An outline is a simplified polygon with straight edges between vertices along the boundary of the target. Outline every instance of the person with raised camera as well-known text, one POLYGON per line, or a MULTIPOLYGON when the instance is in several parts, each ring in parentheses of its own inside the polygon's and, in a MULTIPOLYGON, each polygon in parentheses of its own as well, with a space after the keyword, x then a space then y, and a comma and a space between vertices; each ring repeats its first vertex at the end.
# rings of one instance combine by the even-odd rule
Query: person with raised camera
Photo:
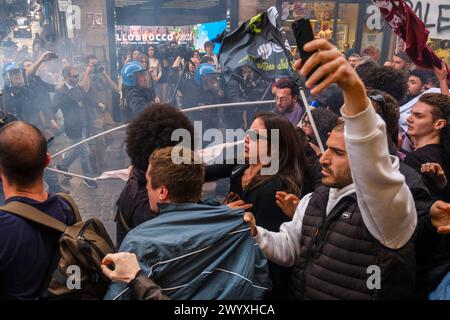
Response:
MULTIPOLYGON (((85 93, 88 114, 87 135, 89 137, 113 128, 115 124, 108 110, 111 91, 118 92, 118 87, 112 80, 106 71, 106 68, 100 63, 95 55, 88 55, 85 61, 87 66, 81 83, 81 87, 85 93)), ((107 147, 111 142, 107 137, 102 137, 93 141, 90 145, 92 151, 90 154, 93 171, 100 174, 107 168, 106 163, 104 158, 104 154, 107 147)))

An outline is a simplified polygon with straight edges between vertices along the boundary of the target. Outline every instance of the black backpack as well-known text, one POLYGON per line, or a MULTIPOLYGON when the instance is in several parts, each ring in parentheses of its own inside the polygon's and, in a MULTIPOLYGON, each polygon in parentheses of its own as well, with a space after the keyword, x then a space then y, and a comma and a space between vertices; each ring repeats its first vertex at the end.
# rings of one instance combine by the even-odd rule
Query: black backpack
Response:
POLYGON ((58 253, 51 265, 48 278, 43 285, 42 293, 42 299, 103 299, 110 282, 101 269, 101 262, 107 254, 116 252, 114 244, 101 221, 94 218, 82 222, 79 211, 71 197, 65 194, 57 194, 70 204, 76 220, 72 227, 67 225, 30 205, 17 201, 11 202, 0 208, 0 210, 13 214, 60 232, 58 253))

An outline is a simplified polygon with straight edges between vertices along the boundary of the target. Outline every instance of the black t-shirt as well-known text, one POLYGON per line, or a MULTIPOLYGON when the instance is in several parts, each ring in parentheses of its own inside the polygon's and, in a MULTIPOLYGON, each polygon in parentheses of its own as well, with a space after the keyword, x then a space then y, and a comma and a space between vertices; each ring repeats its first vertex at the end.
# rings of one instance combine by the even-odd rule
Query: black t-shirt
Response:
MULTIPOLYGON (((137 169, 133 169, 130 178, 121 193, 117 202, 118 210, 117 214, 119 214, 119 209, 128 228, 132 229, 146 221, 156 217, 158 214, 151 211, 146 186, 146 180, 145 173, 137 169)), ((118 215, 116 218, 117 234, 117 248, 119 248, 121 243, 125 237, 127 233, 126 227, 122 223, 121 219, 118 215)))
POLYGON ((200 91, 200 87, 195 83, 194 76, 188 72, 183 75, 178 89, 182 95, 182 108, 194 107, 198 105, 200 91))
MULTIPOLYGON (((445 157, 445 153, 443 147, 439 144, 430 144, 419 148, 411 152, 407 155, 405 159, 405 163, 420 173, 422 164, 427 163, 436 163, 440 164, 444 171, 448 180, 450 179, 450 169, 448 161, 445 157)), ((433 181, 429 176, 423 175, 425 183, 434 196, 445 201, 450 201, 450 192, 449 183, 444 191, 437 191, 433 181)))
POLYGON ((40 106, 37 105, 36 100, 30 87, 28 86, 18 89, 5 86, 3 90, 3 106, 5 111, 15 116, 19 120, 27 122, 36 126, 42 129, 39 116, 39 112, 41 111, 40 106))

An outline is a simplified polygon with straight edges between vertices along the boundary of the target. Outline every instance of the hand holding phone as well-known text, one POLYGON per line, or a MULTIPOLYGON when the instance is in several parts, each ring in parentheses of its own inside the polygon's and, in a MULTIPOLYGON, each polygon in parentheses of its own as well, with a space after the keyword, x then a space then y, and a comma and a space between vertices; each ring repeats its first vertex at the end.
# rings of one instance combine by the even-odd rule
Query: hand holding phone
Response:
POLYGON ((57 59, 58 57, 59 56, 55 53, 53 52, 49 52, 51 53, 48 53, 48 58, 51 59, 57 59))
MULTIPOLYGON (((302 18, 292 23, 292 27, 294 34, 296 42, 298 52, 302 61, 303 66, 306 62, 315 52, 308 52, 304 50, 304 45, 309 42, 315 39, 315 37, 311 25, 310 20, 302 18)), ((320 67, 320 63, 319 65, 315 66, 307 76, 306 75, 307 79, 320 67)), ((321 82, 321 79, 317 84, 321 82)))

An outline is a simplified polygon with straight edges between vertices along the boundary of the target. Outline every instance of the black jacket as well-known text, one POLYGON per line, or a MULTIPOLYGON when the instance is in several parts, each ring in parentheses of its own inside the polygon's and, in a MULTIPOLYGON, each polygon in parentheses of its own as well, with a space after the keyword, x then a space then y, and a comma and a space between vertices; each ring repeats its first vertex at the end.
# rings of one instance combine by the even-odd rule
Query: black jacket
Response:
POLYGON ((121 243, 130 229, 132 229, 140 224, 157 216, 158 214, 151 211, 146 187, 146 182, 145 173, 134 168, 129 179, 122 191, 117 202, 118 211, 116 217, 117 243, 117 247, 119 248, 121 243))
POLYGON ((33 77, 29 78, 29 86, 33 93, 36 102, 44 114, 48 121, 52 116, 50 110, 51 101, 50 97, 50 93, 54 93, 56 88, 53 84, 45 82, 38 76, 33 77))
POLYGON ((198 104, 200 92, 200 87, 196 83, 193 75, 189 72, 185 72, 182 77, 180 83, 178 90, 182 95, 181 99, 182 101, 182 107, 183 109, 192 107, 196 107, 198 104))
POLYGON ((19 120, 27 122, 32 124, 38 127, 41 127, 41 123, 39 117, 40 109, 36 102, 36 100, 32 90, 28 86, 18 89, 6 87, 4 89, 2 99, 4 111, 8 112, 14 116, 19 120))
POLYGON ((151 104, 155 101, 155 93, 153 87, 149 88, 143 88, 133 87, 126 89, 125 97, 127 112, 128 119, 130 119, 142 112, 151 104))
POLYGON ((401 174, 403 174, 405 178, 405 181, 411 192, 414 199, 418 217, 427 216, 432 205, 434 201, 430 192, 426 186, 423 180, 421 175, 412 168, 402 162, 400 162, 399 170, 401 174))
POLYGON ((415 272, 415 259, 414 236, 401 248, 396 250, 387 248, 371 235, 364 223, 356 198, 355 194, 343 198, 327 216, 326 211, 330 188, 320 187, 312 195, 303 219, 302 230, 300 242, 301 248, 293 269, 289 292, 292 299, 336 299, 355 300, 378 299, 410 299, 414 297, 415 272), (372 269, 374 265, 378 267, 380 288, 371 288, 367 285, 376 281, 370 281, 371 274, 377 276, 372 269))
POLYGON ((432 225, 430 215, 419 217, 417 229, 416 254, 417 256, 417 277, 416 294, 418 299, 426 299, 429 294, 434 290, 435 290, 444 277, 450 270, 450 235, 446 234, 438 234, 436 228, 432 225))
MULTIPOLYGON (((450 160, 446 158, 446 153, 442 145, 438 144, 429 144, 415 150, 406 155, 405 162, 406 164, 417 171, 420 175, 422 164, 427 163, 436 163, 440 164, 446 175, 449 180, 450 174, 450 160)), ((447 187, 441 191, 436 188, 433 180, 428 176, 424 176, 424 180, 426 185, 431 192, 435 199, 440 199, 449 202, 450 200, 450 183, 447 183, 447 187)))
POLYGON ((82 130, 87 124, 86 112, 84 103, 85 95, 81 88, 76 87, 69 89, 65 84, 57 89, 51 105, 51 110, 55 115, 59 108, 63 113, 65 132, 68 137, 75 140, 82 138, 82 130))
POLYGON ((131 290, 133 300, 172 300, 162 292, 161 288, 157 285, 150 279, 141 273, 131 282, 130 282, 129 286, 131 290))

